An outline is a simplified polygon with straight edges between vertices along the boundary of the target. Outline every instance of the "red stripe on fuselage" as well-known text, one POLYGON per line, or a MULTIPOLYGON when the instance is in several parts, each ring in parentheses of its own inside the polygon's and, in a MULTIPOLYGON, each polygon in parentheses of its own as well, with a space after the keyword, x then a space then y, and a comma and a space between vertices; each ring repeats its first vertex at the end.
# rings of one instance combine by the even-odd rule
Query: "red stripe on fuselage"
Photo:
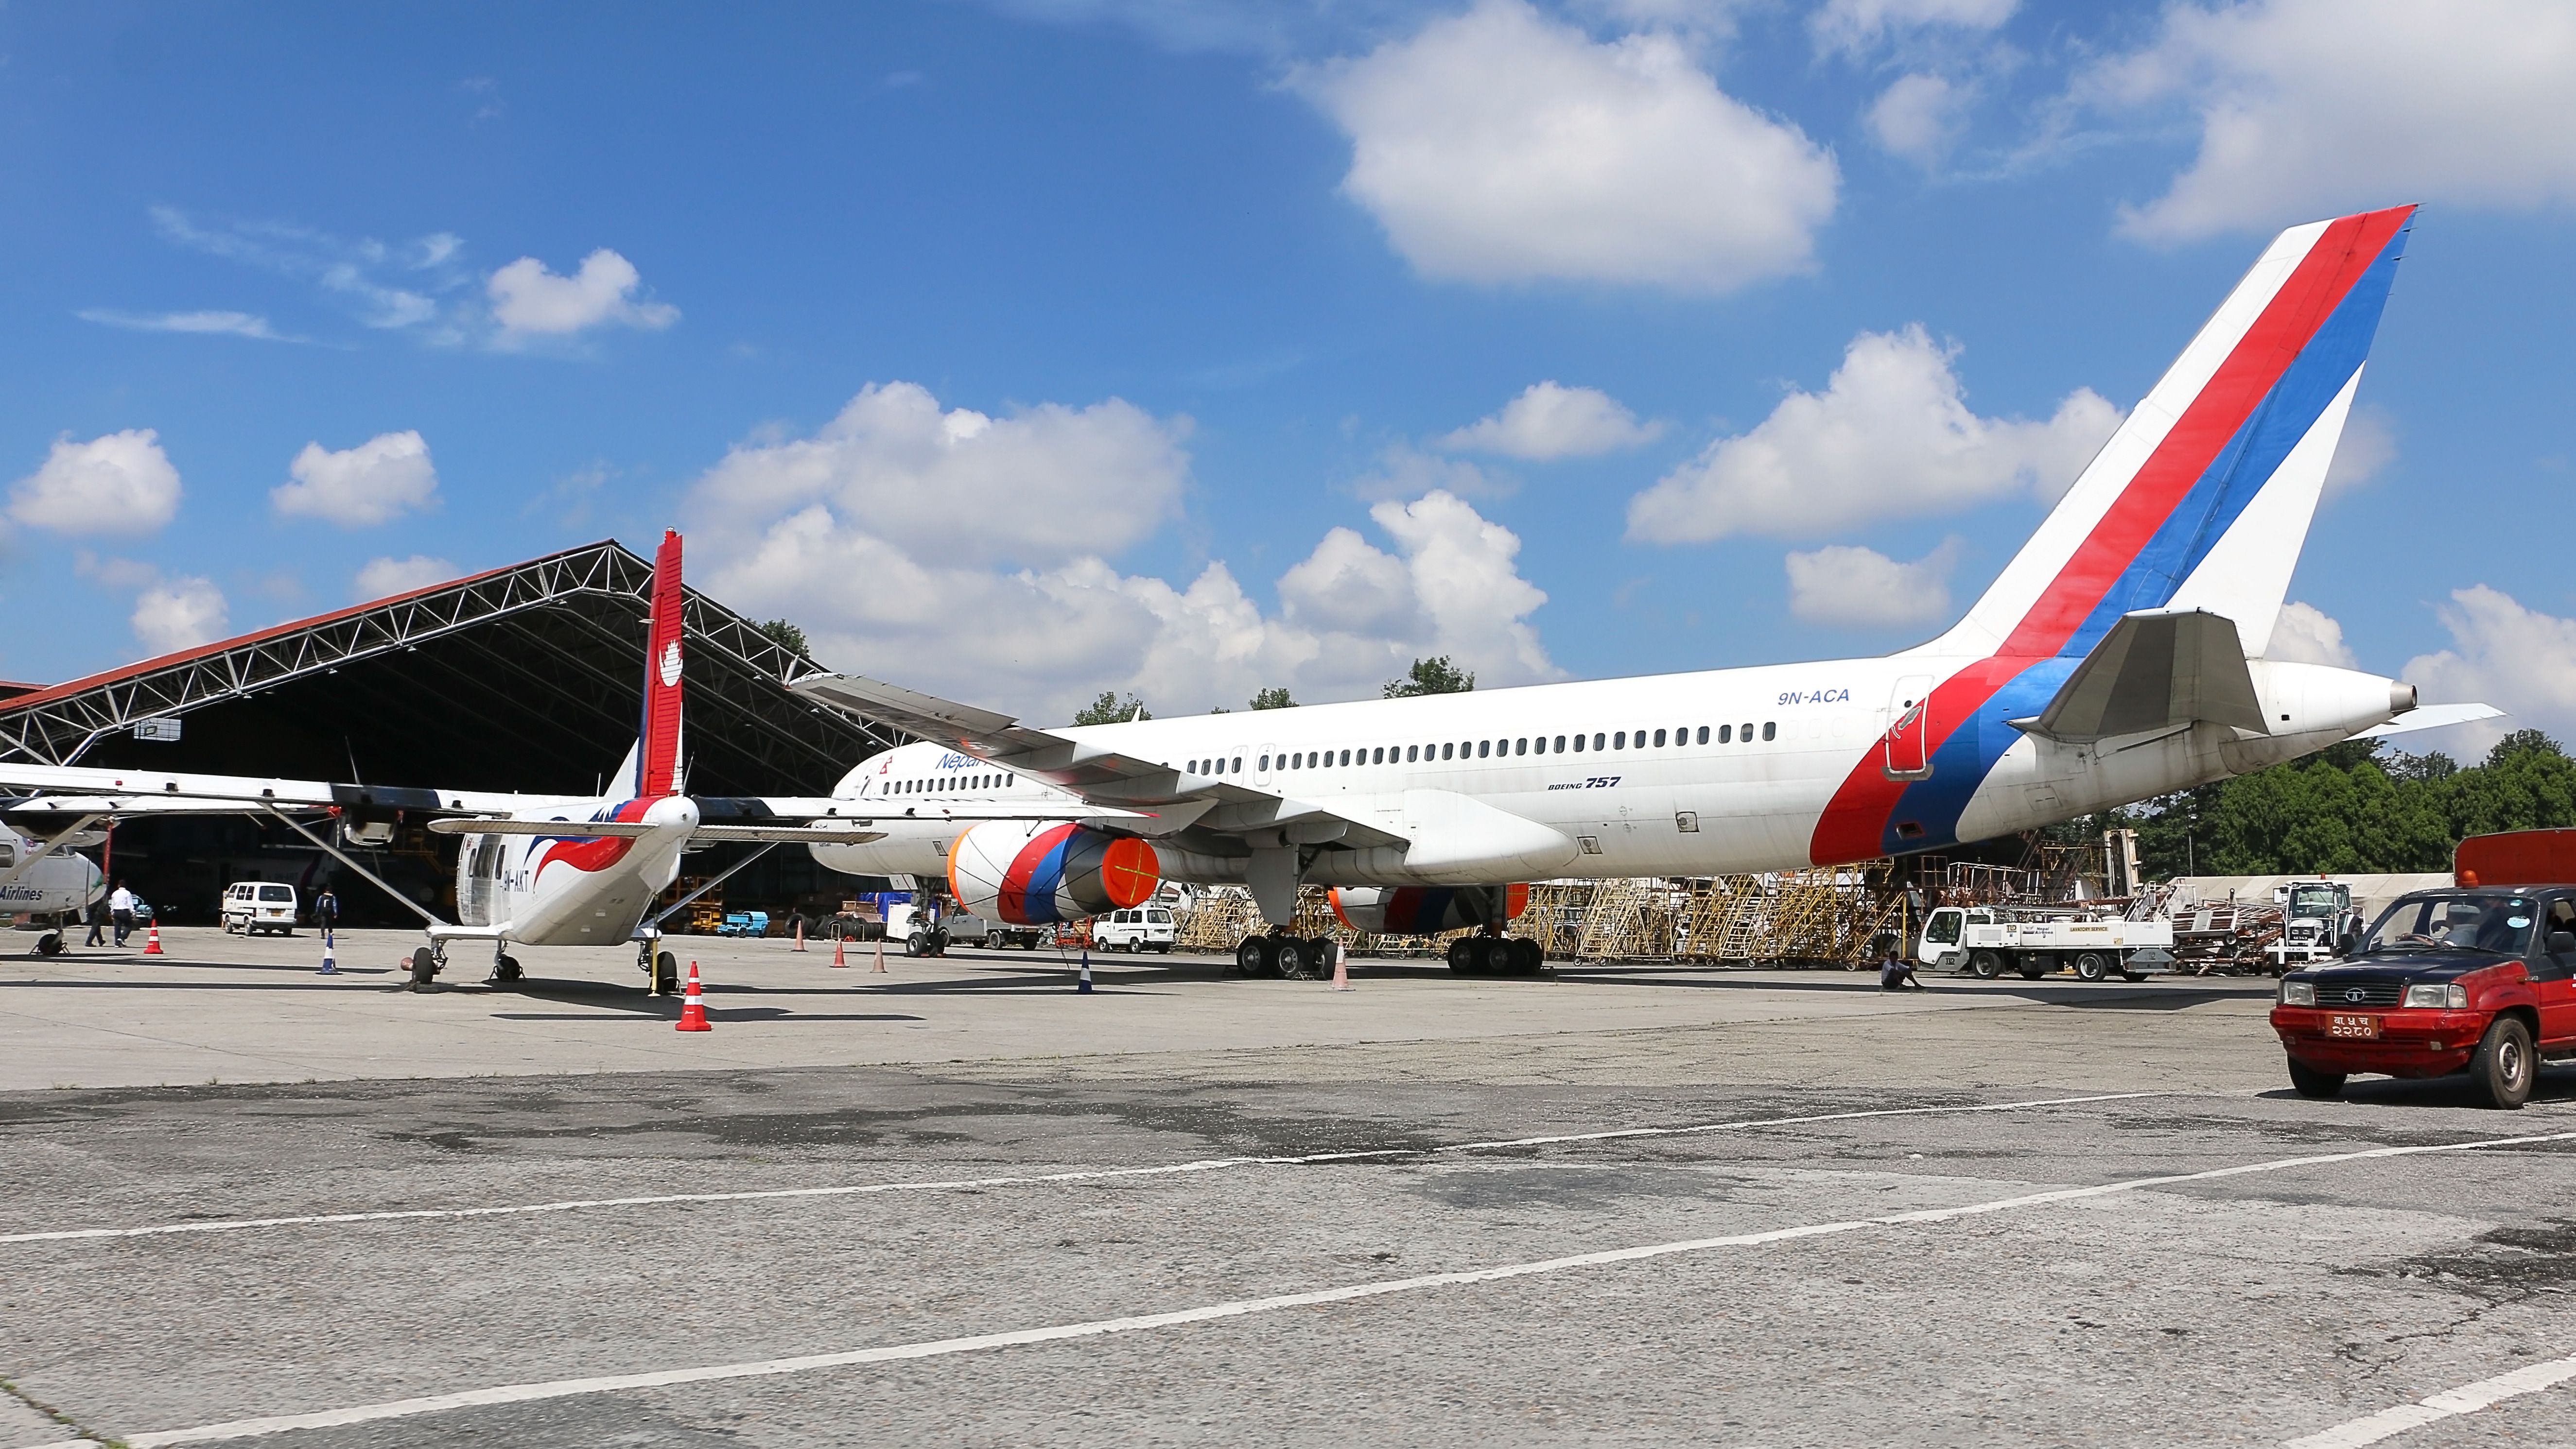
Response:
MULTIPOLYGON (((2038 660, 2054 657, 2088 618, 2322 325, 2412 214, 2411 206, 2338 219, 2328 226, 1994 656, 1936 685, 1926 710, 1927 752, 1935 752, 1999 689, 2038 660)), ((1861 759, 1823 812, 1811 840, 1810 859, 1818 865, 1848 863, 1885 854, 1888 823, 1908 782, 1888 779, 1882 769, 1883 737, 1861 759)))
MULTIPOLYGON (((636 843, 632 837, 594 837, 589 839, 569 838, 550 843, 531 873, 531 878, 541 875, 547 866, 560 862, 586 873, 597 873, 623 860, 636 843)), ((610 815, 611 820, 630 822, 642 819, 652 802, 644 800, 629 800, 617 807, 610 815)), ((576 827, 567 829, 567 837, 577 837, 576 827)))

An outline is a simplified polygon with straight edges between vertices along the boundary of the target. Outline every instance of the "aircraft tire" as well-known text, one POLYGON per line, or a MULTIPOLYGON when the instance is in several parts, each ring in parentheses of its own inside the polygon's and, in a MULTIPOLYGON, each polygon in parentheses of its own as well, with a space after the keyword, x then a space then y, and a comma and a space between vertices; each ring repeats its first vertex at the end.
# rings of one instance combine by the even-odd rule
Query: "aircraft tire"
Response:
POLYGON ((1235 968, 1238 974, 1248 977, 1259 977, 1269 974, 1271 963, 1262 937, 1248 936, 1239 943, 1235 953, 1235 968))
POLYGON ((435 954, 430 947, 424 946, 415 949, 410 961, 410 990, 425 991, 430 987, 438 965, 435 954))
POLYGON ((523 979, 523 968, 516 958, 505 954, 496 958, 493 980, 500 983, 517 983, 523 979))
POLYGON ((677 961, 673 953, 661 952, 655 956, 655 989, 661 995, 677 994, 680 985, 677 961))
POLYGON ((1450 942, 1447 953, 1449 967, 1455 974, 1468 975, 1474 972, 1472 937, 1461 937, 1450 942))
POLYGON ((1519 937, 1514 943, 1519 975, 1539 975, 1545 964, 1544 951, 1537 941, 1519 937))
POLYGON ((1274 972, 1280 979, 1304 979, 1314 959, 1312 944, 1299 938, 1291 937, 1274 938, 1269 955, 1274 963, 1274 972))
POLYGON ((928 939, 926 934, 917 932, 907 936, 903 943, 903 953, 910 957, 919 957, 926 954, 928 947, 928 939))
POLYGON ((39 937, 35 947, 36 954, 49 957, 62 955, 66 949, 63 934, 59 931, 50 931, 39 937))

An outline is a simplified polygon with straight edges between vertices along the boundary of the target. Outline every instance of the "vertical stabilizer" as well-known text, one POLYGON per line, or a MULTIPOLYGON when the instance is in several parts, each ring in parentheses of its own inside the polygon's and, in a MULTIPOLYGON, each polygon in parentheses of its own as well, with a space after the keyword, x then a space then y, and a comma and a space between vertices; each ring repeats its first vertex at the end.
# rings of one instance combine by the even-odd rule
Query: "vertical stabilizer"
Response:
POLYGON ((2261 655, 2281 606, 2405 244, 2414 208, 2407 206, 2299 226, 2281 233, 1960 624, 1924 652, 2029 658, 2080 657, 2126 612, 2167 607, 2206 609, 2236 621, 2247 656, 2261 655))
POLYGON ((648 800, 679 793, 682 725, 683 623, 682 538, 677 532, 667 530, 656 554, 639 734, 632 756, 633 799, 648 800))

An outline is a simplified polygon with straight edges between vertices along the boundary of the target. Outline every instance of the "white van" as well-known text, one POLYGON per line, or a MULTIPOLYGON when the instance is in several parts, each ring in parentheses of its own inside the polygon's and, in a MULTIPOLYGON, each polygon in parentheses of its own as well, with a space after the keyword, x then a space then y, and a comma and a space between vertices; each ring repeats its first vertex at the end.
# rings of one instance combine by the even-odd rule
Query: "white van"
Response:
POLYGON ((294 888, 290 885, 272 882, 239 882, 227 888, 220 907, 220 920, 224 931, 251 934, 270 931, 292 936, 296 922, 298 905, 294 888))
POLYGON ((1174 913, 1166 906, 1150 905, 1107 913, 1093 918, 1092 937, 1094 948, 1105 951, 1122 948, 1132 953, 1150 950, 1168 954, 1175 948, 1176 928, 1174 913))

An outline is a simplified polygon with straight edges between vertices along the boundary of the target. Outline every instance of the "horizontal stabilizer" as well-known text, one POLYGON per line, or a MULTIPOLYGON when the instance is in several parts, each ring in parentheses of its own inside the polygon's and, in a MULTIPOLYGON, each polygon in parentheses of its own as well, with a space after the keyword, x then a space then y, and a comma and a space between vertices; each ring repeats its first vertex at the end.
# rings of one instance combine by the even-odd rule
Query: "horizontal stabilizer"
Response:
POLYGON ((2234 622, 2212 612, 2150 610, 2124 614, 2072 673, 2043 712, 2034 719, 2010 721, 2025 732, 2061 742, 2084 743, 2206 721, 2269 734, 2234 622))
POLYGON ((2457 703, 2421 706, 2377 727, 2360 732, 2355 738, 2373 738, 2442 727, 2504 716, 2504 711, 2484 703, 2457 703))

